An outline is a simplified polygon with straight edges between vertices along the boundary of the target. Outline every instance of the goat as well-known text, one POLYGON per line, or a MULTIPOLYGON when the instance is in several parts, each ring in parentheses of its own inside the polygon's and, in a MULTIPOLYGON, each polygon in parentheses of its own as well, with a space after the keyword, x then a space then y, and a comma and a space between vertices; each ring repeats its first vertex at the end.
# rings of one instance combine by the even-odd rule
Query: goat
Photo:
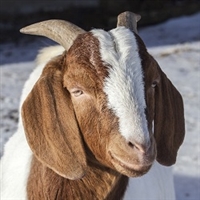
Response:
POLYGON ((62 45, 45 49, 38 59, 39 64, 25 84, 21 100, 21 116, 17 131, 7 143, 5 147, 5 153, 1 162, 3 176, 1 181, 2 189, 2 199, 30 199, 34 200, 53 199, 65 200, 70 199, 101 199, 112 200, 123 199, 169 199, 175 199, 171 166, 175 163, 178 150, 184 139, 184 117, 182 97, 161 69, 156 61, 147 51, 143 42, 137 33, 136 23, 139 19, 138 15, 128 12, 118 15, 118 27, 107 32, 100 29, 96 29, 86 32, 73 24, 60 20, 50 20, 31 25, 21 30, 22 33, 47 36, 62 45))

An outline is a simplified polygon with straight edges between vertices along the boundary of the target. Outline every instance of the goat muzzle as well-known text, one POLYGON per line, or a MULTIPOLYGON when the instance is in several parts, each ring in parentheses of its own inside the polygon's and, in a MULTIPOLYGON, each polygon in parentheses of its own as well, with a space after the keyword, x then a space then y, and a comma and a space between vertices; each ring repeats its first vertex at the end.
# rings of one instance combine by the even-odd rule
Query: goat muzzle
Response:
POLYGON ((146 173, 151 167, 156 157, 156 147, 154 139, 152 139, 151 143, 147 145, 138 144, 134 143, 134 144, 129 141, 127 141, 122 137, 118 135, 114 137, 111 141, 109 145, 108 153, 110 158, 110 160, 114 168, 119 172, 127 176, 131 177, 135 177, 140 176, 146 173))

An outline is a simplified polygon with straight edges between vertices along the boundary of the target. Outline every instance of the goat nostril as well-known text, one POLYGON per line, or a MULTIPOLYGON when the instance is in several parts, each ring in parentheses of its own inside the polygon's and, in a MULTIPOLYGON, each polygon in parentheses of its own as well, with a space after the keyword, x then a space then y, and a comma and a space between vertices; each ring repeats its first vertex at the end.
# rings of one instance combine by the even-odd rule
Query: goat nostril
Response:
POLYGON ((145 154, 149 151, 150 147, 150 145, 143 145, 135 142, 127 141, 128 146, 134 150, 143 154, 145 154))
POLYGON ((128 144, 129 147, 136 150, 137 151, 143 153, 145 153, 145 148, 141 145, 134 143, 133 143, 129 141, 128 144))
POLYGON ((132 148, 134 148, 134 144, 130 142, 128 142, 128 145, 132 148))

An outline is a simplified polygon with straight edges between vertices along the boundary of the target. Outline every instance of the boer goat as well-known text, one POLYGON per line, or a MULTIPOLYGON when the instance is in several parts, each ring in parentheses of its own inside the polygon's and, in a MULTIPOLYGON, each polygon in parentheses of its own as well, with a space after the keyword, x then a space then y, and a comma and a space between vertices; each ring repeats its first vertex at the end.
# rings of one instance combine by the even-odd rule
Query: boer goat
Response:
POLYGON ((26 82, 22 96, 21 115, 17 131, 5 146, 5 153, 1 162, 3 175, 1 180, 2 192, 2 199, 61 200, 116 200, 123 199, 140 200, 175 199, 171 167, 166 167, 175 163, 178 149, 184 139, 184 117, 182 97, 163 72, 157 63, 147 51, 143 42, 137 33, 136 23, 139 19, 138 15, 128 12, 119 15, 117 27, 108 32, 100 29, 94 29, 88 32, 68 22, 60 20, 50 20, 30 25, 20 31, 29 34, 42 35, 50 38, 62 45, 43 50, 37 67, 26 82))

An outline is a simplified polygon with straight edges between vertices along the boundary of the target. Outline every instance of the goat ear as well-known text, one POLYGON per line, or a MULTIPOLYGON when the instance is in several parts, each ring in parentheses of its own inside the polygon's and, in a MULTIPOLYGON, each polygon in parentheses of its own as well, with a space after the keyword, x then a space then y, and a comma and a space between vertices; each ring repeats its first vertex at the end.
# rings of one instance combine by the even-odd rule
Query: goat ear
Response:
POLYGON ((173 164, 176 162, 176 158, 178 149, 182 143, 184 138, 185 133, 184 118, 184 111, 182 98, 180 94, 163 72, 160 68, 158 68, 160 76, 160 82, 157 86, 156 89, 155 99, 156 97, 155 106, 154 129, 154 135, 156 140, 157 146, 157 161, 161 164, 168 166, 173 164))
POLYGON ((80 178, 84 175, 84 171, 86 167, 86 158, 79 130, 75 116, 72 103, 70 99, 69 92, 63 88, 62 81, 62 75, 59 64, 52 61, 45 67, 42 74, 22 106, 22 115, 23 123, 27 140, 33 152, 37 159, 50 168, 58 174, 66 178, 72 179, 76 179, 80 178))

